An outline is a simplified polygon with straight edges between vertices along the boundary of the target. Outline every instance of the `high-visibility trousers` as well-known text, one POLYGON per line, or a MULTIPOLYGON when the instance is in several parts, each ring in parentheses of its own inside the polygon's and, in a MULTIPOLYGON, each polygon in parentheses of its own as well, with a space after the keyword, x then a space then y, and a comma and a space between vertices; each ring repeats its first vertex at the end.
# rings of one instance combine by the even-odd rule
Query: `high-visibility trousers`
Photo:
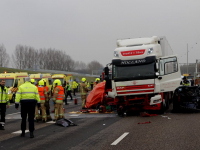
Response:
POLYGON ((55 120, 61 119, 62 118, 66 118, 64 116, 63 107, 63 103, 56 103, 54 106, 55 110, 54 115, 55 113, 55 120))
POLYGON ((82 103, 82 108, 85 108, 86 99, 86 95, 81 95, 82 103))
POLYGON ((41 108, 42 116, 42 120, 46 121, 47 119, 46 112, 46 108, 45 103, 41 103, 41 108))
POLYGON ((38 106, 36 104, 35 109, 35 119, 37 120, 42 119, 40 114, 38 112, 38 106))

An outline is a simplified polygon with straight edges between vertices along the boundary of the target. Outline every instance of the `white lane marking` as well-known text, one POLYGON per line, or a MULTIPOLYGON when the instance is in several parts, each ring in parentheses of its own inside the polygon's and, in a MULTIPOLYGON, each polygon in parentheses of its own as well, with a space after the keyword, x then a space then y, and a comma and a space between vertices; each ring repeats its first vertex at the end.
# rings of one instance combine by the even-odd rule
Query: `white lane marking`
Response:
MULTIPOLYGON (((18 131, 11 133, 13 134, 21 134, 23 132, 20 130, 18 131)), ((29 132, 29 130, 25 130, 25 133, 29 132)))
POLYGON ((124 138, 129 134, 129 132, 125 132, 125 133, 121 135, 118 139, 114 141, 111 145, 116 145, 124 138))
POLYGON ((50 122, 45 122, 48 123, 56 123, 53 121, 48 121, 50 122))
POLYGON ((71 116, 79 116, 79 114, 71 114, 73 115, 68 115, 71 116))
POLYGON ((20 112, 16 112, 18 113, 6 114, 8 115, 12 115, 22 113, 20 112))

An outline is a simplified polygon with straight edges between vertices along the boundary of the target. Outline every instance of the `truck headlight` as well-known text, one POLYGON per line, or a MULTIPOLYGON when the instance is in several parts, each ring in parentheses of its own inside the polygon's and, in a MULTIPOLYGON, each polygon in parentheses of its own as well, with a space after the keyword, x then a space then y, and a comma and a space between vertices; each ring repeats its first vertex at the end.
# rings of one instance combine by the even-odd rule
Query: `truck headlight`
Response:
POLYGON ((148 55, 152 53, 153 52, 153 48, 149 48, 147 54, 148 55))
POLYGON ((8 94, 11 94, 11 90, 10 91, 9 89, 8 94))
POLYGON ((118 51, 114 51, 114 57, 119 57, 118 51))

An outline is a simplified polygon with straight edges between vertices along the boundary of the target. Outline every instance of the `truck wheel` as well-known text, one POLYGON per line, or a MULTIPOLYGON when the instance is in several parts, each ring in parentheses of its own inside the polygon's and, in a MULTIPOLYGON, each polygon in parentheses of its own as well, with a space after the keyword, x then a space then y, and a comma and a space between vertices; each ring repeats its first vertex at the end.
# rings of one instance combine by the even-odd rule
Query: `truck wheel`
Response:
POLYGON ((161 107, 159 111, 159 114, 164 114, 166 108, 166 104, 164 100, 162 103, 161 101, 161 107))
POLYGON ((180 106, 178 101, 178 97, 173 97, 173 108, 172 112, 175 113, 177 113, 179 110, 180 106))
POLYGON ((165 97, 166 109, 167 111, 169 108, 169 94, 167 93, 166 92, 165 97))

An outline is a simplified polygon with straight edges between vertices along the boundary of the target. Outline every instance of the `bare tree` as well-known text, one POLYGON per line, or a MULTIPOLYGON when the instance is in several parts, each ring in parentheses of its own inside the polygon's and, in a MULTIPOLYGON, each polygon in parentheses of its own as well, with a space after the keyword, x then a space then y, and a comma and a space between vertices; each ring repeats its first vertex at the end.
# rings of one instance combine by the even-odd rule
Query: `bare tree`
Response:
POLYGON ((91 61, 88 65, 88 69, 89 73, 93 73, 93 71, 97 72, 100 68, 103 68, 103 65, 99 63, 100 62, 93 60, 95 61, 91 61))
POLYGON ((3 44, 1 45, 0 46, 0 67, 5 67, 9 66, 9 62, 10 58, 7 52, 6 53, 6 49, 3 44))

